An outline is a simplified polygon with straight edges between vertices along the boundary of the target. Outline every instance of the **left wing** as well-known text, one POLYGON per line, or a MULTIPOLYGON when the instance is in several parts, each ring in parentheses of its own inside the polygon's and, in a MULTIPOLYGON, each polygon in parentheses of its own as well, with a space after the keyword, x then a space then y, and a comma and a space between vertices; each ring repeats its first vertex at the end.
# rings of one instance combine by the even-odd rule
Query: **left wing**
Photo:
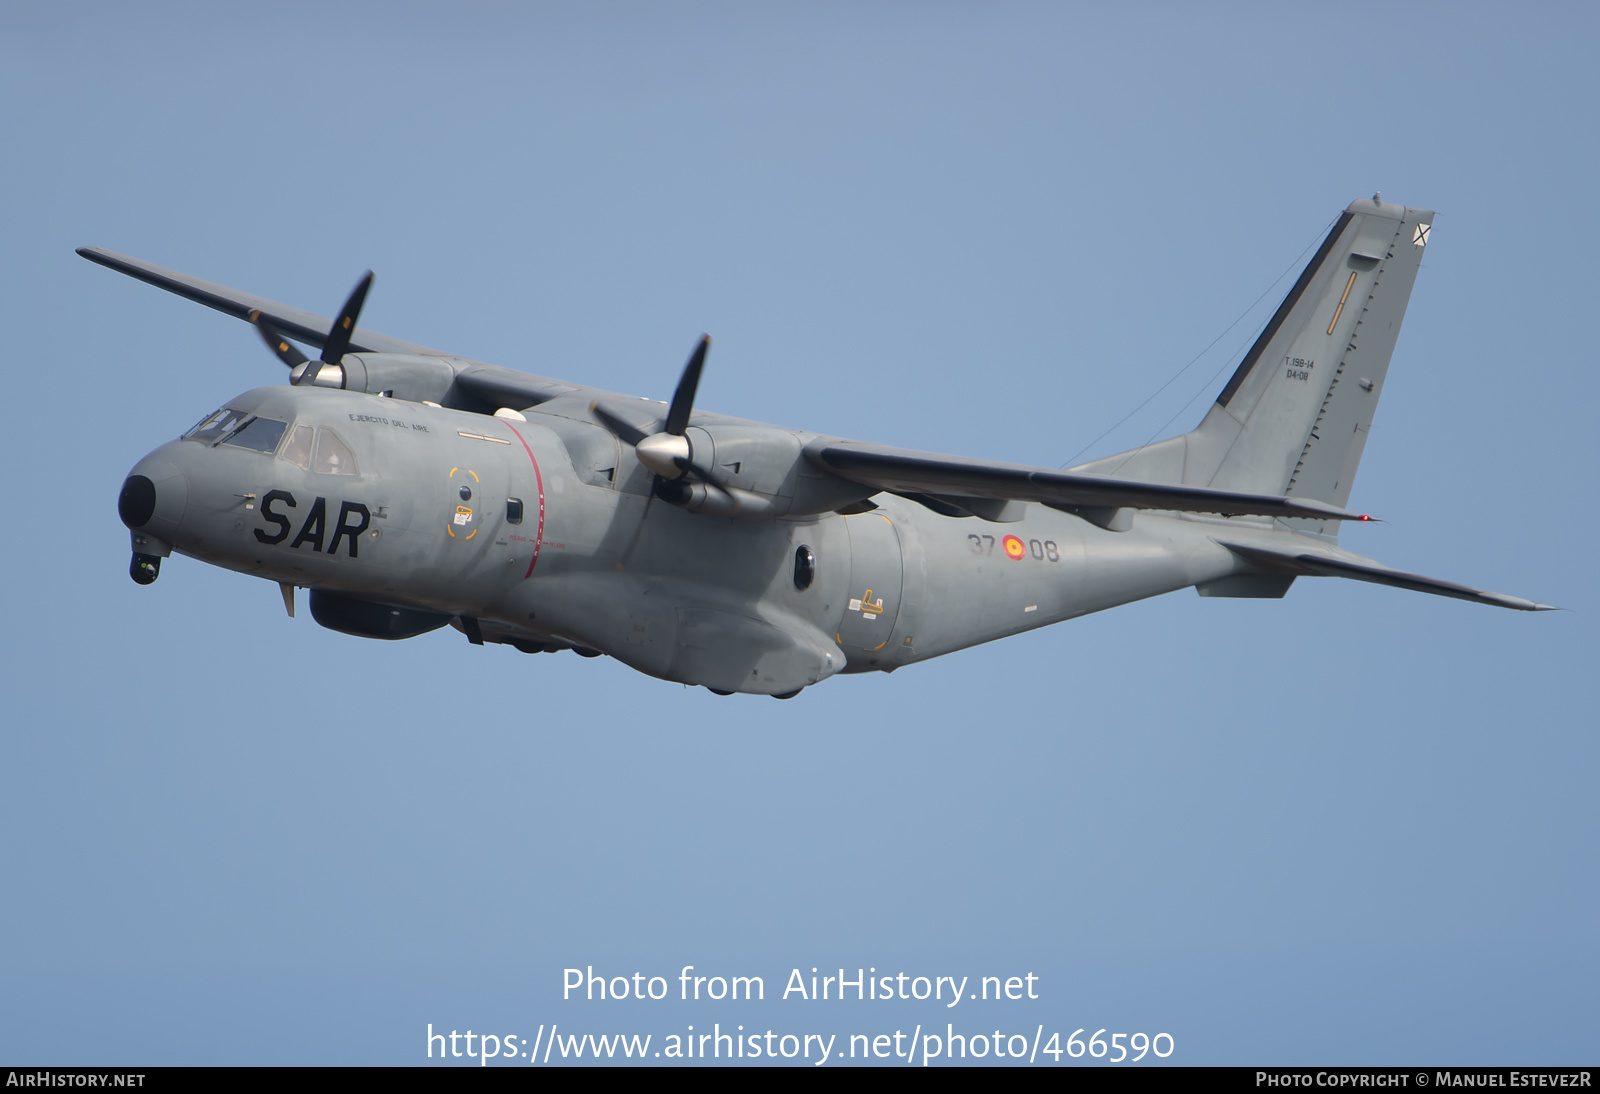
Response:
MULTIPOLYGON (((175 271, 129 256, 101 248, 81 247, 75 252, 89 260, 247 322, 252 322, 251 312, 258 312, 283 334, 301 342, 322 348, 334 323, 332 319, 175 271)), ((358 327, 351 332, 349 351, 448 356, 439 351, 358 327)))
POLYGON ((1146 482, 912 451, 856 442, 823 439, 807 446, 806 455, 812 462, 846 479, 896 493, 920 493, 959 503, 964 498, 1033 501, 1082 515, 1102 524, 1118 509, 1127 508, 1190 512, 1345 520, 1368 520, 1372 518, 1319 501, 1283 496, 1247 494, 1178 484, 1146 482))

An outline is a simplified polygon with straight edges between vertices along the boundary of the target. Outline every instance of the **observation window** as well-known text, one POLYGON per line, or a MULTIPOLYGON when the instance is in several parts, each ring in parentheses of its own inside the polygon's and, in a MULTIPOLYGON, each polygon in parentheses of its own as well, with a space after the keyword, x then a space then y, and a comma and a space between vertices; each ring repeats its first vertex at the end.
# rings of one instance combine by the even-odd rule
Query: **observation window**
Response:
POLYGON ((357 467, 353 454, 338 435, 326 427, 317 429, 316 453, 313 469, 318 473, 341 475, 357 475, 357 467))
POLYGON ((815 556, 809 546, 801 545, 795 551, 793 582, 797 590, 804 591, 810 588, 815 578, 816 568, 815 556))
POLYGON ((524 516, 524 508, 523 501, 518 498, 508 498, 506 506, 506 518, 507 522, 514 525, 521 524, 524 516))

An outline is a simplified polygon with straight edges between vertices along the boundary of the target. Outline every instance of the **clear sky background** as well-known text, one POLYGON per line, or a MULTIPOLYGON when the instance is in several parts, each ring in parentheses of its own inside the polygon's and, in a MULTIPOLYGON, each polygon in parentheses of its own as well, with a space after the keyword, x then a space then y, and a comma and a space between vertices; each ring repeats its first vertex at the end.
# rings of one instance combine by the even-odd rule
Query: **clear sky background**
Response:
POLYGON ((1182 1063, 1593 1063, 1597 1048, 1596 568, 1596 8, 1582 4, 1065 5, 126 5, 9 3, 0 9, 0 298, 6 336, 4 725, 0 738, 0 1063, 421 1063, 425 1029, 681 1033, 684 1027, 872 1034, 955 1023, 958 1032, 1167 1031, 1182 1063), (472 647, 453 629, 386 645, 286 618, 273 585, 175 557, 152 588, 134 586, 114 499, 131 464, 236 393, 286 376, 247 326, 82 261, 73 247, 100 245, 327 314, 368 266, 378 272, 365 326, 507 366, 666 399, 696 336, 716 338, 699 402, 707 409, 898 445, 1053 466, 1069 461, 1250 310, 1196 365, 1083 459, 1192 427, 1337 211, 1373 193, 1439 212, 1351 504, 1391 522, 1347 530, 1344 544, 1386 563, 1574 609, 1527 615, 1344 581, 1303 578, 1284 601, 1205 600, 1185 591, 883 675, 834 679, 787 703, 667 685, 607 660, 472 647), (1038 1001, 938 1005, 780 1001, 790 969, 1038 976, 1038 1001), (766 978, 767 1001, 748 1005, 562 1002, 562 968, 669 976, 685 966, 766 978))

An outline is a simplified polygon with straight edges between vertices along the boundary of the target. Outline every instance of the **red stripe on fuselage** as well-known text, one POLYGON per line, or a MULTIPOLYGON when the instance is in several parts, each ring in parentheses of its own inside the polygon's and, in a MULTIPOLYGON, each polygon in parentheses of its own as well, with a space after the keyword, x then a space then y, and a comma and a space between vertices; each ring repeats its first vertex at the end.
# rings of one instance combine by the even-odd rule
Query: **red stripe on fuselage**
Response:
POLYGON ((516 429, 507 421, 507 425, 522 444, 529 457, 535 472, 538 489, 538 526, 533 554, 524 579, 530 577, 537 563, 542 545, 542 538, 545 521, 545 497, 540 469, 528 443, 516 429))

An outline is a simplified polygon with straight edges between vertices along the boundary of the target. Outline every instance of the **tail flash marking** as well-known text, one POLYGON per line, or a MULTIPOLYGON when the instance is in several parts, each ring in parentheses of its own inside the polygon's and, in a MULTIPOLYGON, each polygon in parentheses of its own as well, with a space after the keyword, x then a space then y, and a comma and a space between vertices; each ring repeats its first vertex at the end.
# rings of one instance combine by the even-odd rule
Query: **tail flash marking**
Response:
POLYGON ((1357 276, 1356 271, 1352 271, 1348 281, 1326 333, 1331 336, 1357 276))

